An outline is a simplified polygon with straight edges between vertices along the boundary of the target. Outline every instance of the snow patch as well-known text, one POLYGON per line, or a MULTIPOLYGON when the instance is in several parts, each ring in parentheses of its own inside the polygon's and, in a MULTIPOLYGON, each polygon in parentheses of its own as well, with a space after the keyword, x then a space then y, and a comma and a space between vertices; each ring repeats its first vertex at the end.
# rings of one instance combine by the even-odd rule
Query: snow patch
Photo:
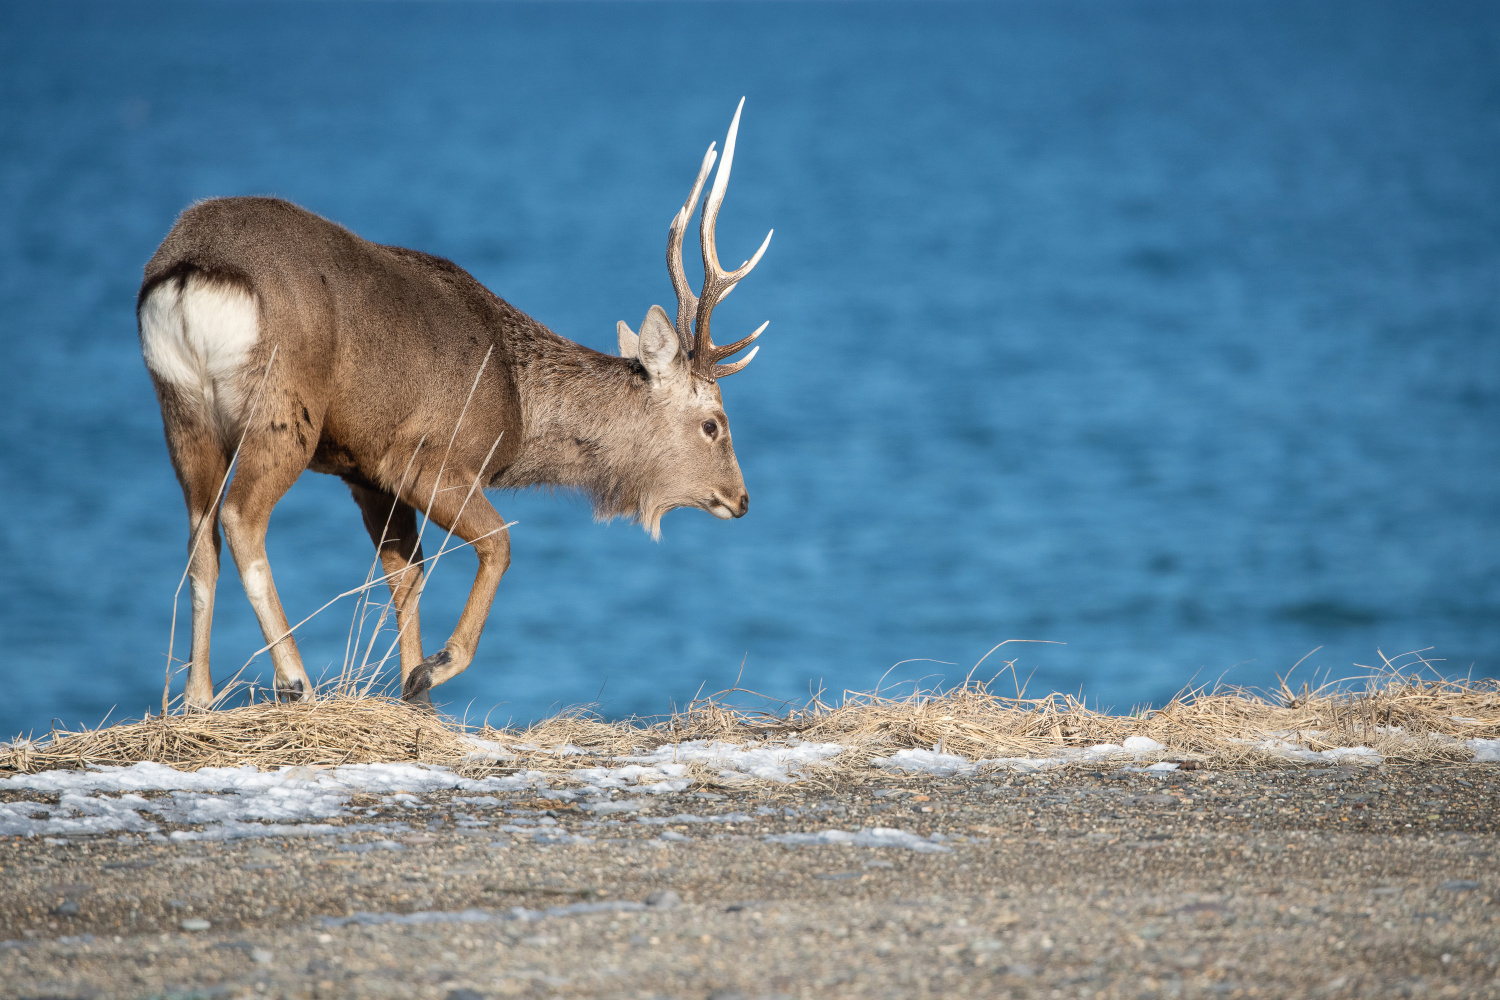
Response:
POLYGON ((886 847, 907 849, 919 853, 945 853, 953 851, 938 835, 928 838, 894 828, 865 828, 855 832, 834 829, 811 832, 768 835, 764 838, 768 843, 778 843, 790 846, 805 846, 834 845, 882 848, 886 847))
POLYGON ((1281 757, 1311 763, 1337 763, 1344 762, 1366 764, 1380 764, 1384 758, 1379 752, 1369 747, 1337 747, 1320 751, 1313 750, 1301 744, 1284 739, 1269 739, 1261 741, 1232 740, 1281 757))
POLYGON ((335 768, 289 767, 263 773, 250 766, 179 771, 150 761, 128 766, 105 766, 83 771, 60 770, 0 779, 0 788, 60 793, 57 806, 25 800, 0 804, 0 836, 44 836, 95 835, 112 832, 157 833, 160 827, 150 817, 175 824, 204 826, 202 831, 174 831, 173 841, 222 840, 272 836, 315 836, 357 831, 400 832, 410 829, 406 824, 338 825, 318 822, 348 815, 347 798, 356 791, 384 793, 403 804, 422 808, 419 794, 454 789, 483 793, 545 787, 548 776, 536 771, 476 780, 463 778, 444 768, 404 763, 347 765, 335 768), (147 790, 171 792, 165 797, 148 798, 136 793, 147 790))
POLYGON ((328 929, 354 925, 467 923, 509 921, 535 921, 548 918, 610 912, 635 912, 645 910, 647 905, 639 902, 621 901, 578 903, 538 910, 516 907, 506 911, 493 911, 478 909, 459 911, 422 911, 406 914, 358 912, 346 917, 323 917, 320 924, 328 929))
MULTIPOLYGON (((685 776, 687 769, 685 764, 662 762, 654 766, 631 764, 621 767, 576 768, 569 772, 570 778, 588 785, 596 790, 631 788, 634 792, 646 792, 656 794, 685 790, 692 781, 685 776)), ((643 758, 623 758, 630 760, 639 760, 643 758)))
MULTIPOLYGON (((1033 758, 1029 757, 988 758, 972 761, 967 758, 938 750, 908 749, 898 751, 887 757, 874 759, 873 764, 884 768, 911 773, 926 773, 938 776, 975 776, 983 769, 1002 769, 1028 773, 1053 769, 1070 763, 1097 762, 1127 763, 1138 760, 1143 755, 1166 750, 1164 745, 1148 737, 1134 736, 1127 738, 1123 745, 1108 743, 1079 748, 1061 748, 1054 756, 1033 758)), ((1149 770, 1174 770, 1179 765, 1172 763, 1151 764, 1149 770)))
POLYGON ((621 760, 667 766, 683 763, 699 763, 719 768, 721 778, 737 773, 780 783, 788 783, 805 776, 803 767, 819 763, 843 752, 842 745, 831 743, 794 742, 781 745, 744 748, 739 745, 716 741, 699 740, 663 746, 648 755, 622 757, 621 760))
POLYGON ((752 822, 755 818, 741 811, 707 816, 700 816, 693 814, 679 814, 669 817, 638 817, 636 821, 637 825, 659 825, 752 822))
POLYGON ((1500 739, 1487 739, 1478 738, 1466 740, 1466 745, 1473 750, 1475 762, 1491 762, 1500 763, 1500 739))

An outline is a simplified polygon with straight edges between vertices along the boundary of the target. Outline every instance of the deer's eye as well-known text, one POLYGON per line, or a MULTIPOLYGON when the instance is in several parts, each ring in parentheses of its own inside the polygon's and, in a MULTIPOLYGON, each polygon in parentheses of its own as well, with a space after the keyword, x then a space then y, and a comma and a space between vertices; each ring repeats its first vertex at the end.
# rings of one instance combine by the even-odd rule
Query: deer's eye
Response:
POLYGON ((719 433, 719 427, 716 420, 705 420, 701 426, 703 433, 707 436, 710 441, 716 440, 719 433))

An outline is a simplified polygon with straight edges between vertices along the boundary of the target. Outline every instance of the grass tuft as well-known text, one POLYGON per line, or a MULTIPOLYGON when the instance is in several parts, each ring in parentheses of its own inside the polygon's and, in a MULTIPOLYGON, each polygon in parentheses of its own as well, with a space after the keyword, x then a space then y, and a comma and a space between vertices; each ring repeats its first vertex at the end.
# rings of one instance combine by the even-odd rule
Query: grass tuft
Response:
POLYGON ((739 689, 696 701, 671 716, 608 721, 586 709, 571 710, 524 728, 466 727, 460 720, 412 708, 401 701, 338 684, 312 704, 253 703, 228 710, 167 715, 77 731, 55 730, 41 739, 21 739, 0 748, 0 772, 24 772, 153 761, 187 771, 209 766, 330 767, 353 763, 416 762, 449 766, 468 774, 537 770, 560 773, 579 766, 597 766, 673 743, 700 740, 759 746, 796 741, 838 743, 845 751, 822 766, 837 772, 865 771, 874 759, 907 748, 934 749, 972 759, 1054 756, 1058 751, 1147 736, 1167 747, 1146 759, 1182 761, 1188 766, 1234 769, 1292 766, 1292 762, 1262 745, 1279 740, 1317 750, 1362 746, 1373 748, 1392 764, 1471 761, 1467 738, 1500 738, 1500 680, 1456 681, 1409 675, 1387 659, 1387 667, 1360 680, 1268 692, 1229 688, 1186 690, 1161 707, 1117 715, 1091 709, 1071 695, 1001 696, 981 681, 899 697, 850 692, 833 706, 816 696, 804 704, 756 710, 734 704, 739 689), (475 739, 499 742, 500 753, 484 755, 475 739))

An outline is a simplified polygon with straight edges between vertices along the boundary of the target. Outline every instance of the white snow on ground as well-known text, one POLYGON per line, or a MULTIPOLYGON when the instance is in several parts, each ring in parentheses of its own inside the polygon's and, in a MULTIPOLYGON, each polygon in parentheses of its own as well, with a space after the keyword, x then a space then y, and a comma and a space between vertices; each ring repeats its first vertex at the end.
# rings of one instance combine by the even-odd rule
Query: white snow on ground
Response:
MULTIPOLYGON (((1129 770, 1165 771, 1178 769, 1179 765, 1173 762, 1159 762, 1140 767, 1131 767, 1132 761, 1139 762, 1142 757, 1169 749, 1151 738, 1135 736, 1127 738, 1122 745, 1104 744, 1081 748, 1064 748, 1054 756, 1039 758, 991 758, 974 760, 936 750, 906 749, 872 761, 877 766, 903 773, 925 773, 940 776, 975 776, 987 770, 1010 770, 1024 773, 1048 770, 1066 765, 1091 762, 1120 765, 1129 770)), ((1378 750, 1363 746, 1313 750, 1291 739, 1292 733, 1265 740, 1233 740, 1247 746, 1292 760, 1309 763, 1344 764, 1380 764, 1384 758, 1378 750)), ((1473 751, 1475 762, 1500 762, 1500 739, 1470 739, 1464 742, 1473 751)), ((1308 730, 1303 737, 1317 737, 1317 733, 1308 730)))
POLYGON ((1493 762, 1500 763, 1500 739, 1481 739, 1475 738, 1465 742, 1474 752, 1476 762, 1493 762))
POLYGON ((1343 762, 1377 764, 1382 762, 1383 758, 1379 752, 1369 747, 1339 747, 1321 751, 1314 751, 1294 742, 1283 739, 1272 739, 1263 741, 1237 741, 1279 756, 1306 762, 1323 762, 1338 763, 1343 762))
POLYGON ((346 917, 322 917, 321 926, 332 928, 353 925, 461 923, 508 921, 534 921, 546 918, 606 912, 633 912, 647 909, 647 905, 640 902, 609 901, 605 902, 578 903, 538 910, 515 907, 505 911, 491 911, 479 909, 460 911, 423 911, 406 914, 358 912, 346 917))
MULTIPOLYGON (((910 773, 927 773, 943 776, 974 776, 984 769, 1002 769, 1026 773, 1052 769, 1066 764, 1097 761, 1130 764, 1139 761, 1142 756, 1167 750, 1164 745, 1148 737, 1133 736, 1126 739, 1123 744, 1102 744, 1080 748, 1063 748, 1054 756, 1042 758, 990 758, 973 761, 961 756, 944 753, 940 750, 905 749, 884 758, 875 758, 873 763, 883 768, 910 773)), ((1178 764, 1165 762, 1148 766, 1150 770, 1175 770, 1178 764)))
POLYGON ((55 836, 89 834, 114 831, 144 833, 156 832, 157 826, 140 814, 152 804, 142 796, 129 794, 117 798, 95 797, 75 792, 63 792, 57 806, 29 800, 0 803, 0 836, 55 836))
MULTIPOLYGON (((754 821, 754 816, 741 812, 730 812, 730 813, 702 816, 691 814, 679 814, 669 817, 639 817, 635 822, 641 825, 661 825, 731 823, 748 822, 754 821)), ((758 811, 758 815, 780 815, 776 810, 763 807, 758 811)))
POLYGON ((148 761, 127 766, 101 766, 84 771, 58 770, 0 779, 0 789, 26 789, 42 791, 93 791, 116 792, 151 790, 217 792, 279 796, 315 796, 319 790, 347 793, 354 791, 418 794, 430 791, 461 788, 482 791, 505 791, 532 786, 549 776, 534 770, 504 777, 465 779, 446 769, 420 764, 359 764, 330 768, 288 767, 262 773, 249 765, 236 768, 205 768, 187 773, 148 761))
MULTIPOLYGON (((619 766, 570 769, 561 774, 530 770, 502 777, 465 778, 445 768, 418 764, 364 764, 327 768, 293 767, 260 773, 250 766, 182 772, 156 763, 0 777, 0 789, 57 794, 57 804, 26 799, 0 803, 0 835, 61 837, 115 833, 161 837, 159 822, 203 827, 172 832, 172 840, 223 840, 250 837, 320 836, 364 832, 389 834, 410 831, 408 823, 350 824, 349 797, 355 792, 381 794, 383 803, 419 811, 430 807, 421 796, 436 791, 466 792, 454 802, 493 809, 502 803, 493 793, 529 789, 553 799, 575 800, 600 823, 625 821, 649 825, 746 822, 753 817, 739 812, 703 817, 685 813, 668 818, 635 815, 650 803, 646 796, 685 790, 692 782, 689 764, 716 769, 722 780, 748 776, 787 784, 806 777, 810 769, 843 751, 839 744, 795 742, 771 746, 746 747, 719 742, 694 741, 660 747, 652 754, 623 757, 619 766), (583 786, 582 790, 552 787, 560 781, 583 786), (630 792, 630 798, 609 798, 617 791, 630 792)), ((970 759, 941 750, 906 749, 872 762, 892 772, 972 777, 988 770, 1038 771, 1084 762, 1142 770, 1171 770, 1179 766, 1171 762, 1142 763, 1168 749, 1148 737, 1132 736, 1122 743, 1063 749, 1051 757, 970 759)), ((1380 763, 1381 755, 1370 747, 1344 747, 1316 751, 1292 740, 1289 733, 1248 745, 1294 760, 1312 763, 1380 763)), ((826 843, 944 849, 874 841, 904 833, 878 830, 855 833, 834 830, 813 834, 789 834, 784 843, 826 843)), ((590 839, 555 830, 524 830, 530 823, 514 818, 497 832, 525 833, 542 843, 582 843, 590 839)), ((1500 763, 1500 739, 1465 740, 1476 761, 1500 763)), ((501 744, 471 740, 490 757, 509 753, 501 744)), ((482 821, 460 822, 470 833, 491 832, 482 821)), ((564 757, 583 752, 566 743, 548 752, 564 757)))
POLYGON ((420 793, 452 789, 492 792, 546 786, 549 777, 537 771, 477 780, 463 778, 446 769, 414 764, 363 764, 324 769, 293 767, 260 773, 250 766, 181 772, 156 763, 144 762, 127 767, 107 766, 84 771, 52 771, 0 779, 0 788, 61 793, 58 805, 26 800, 0 803, 0 836, 59 836, 116 832, 159 833, 149 814, 171 823, 205 825, 203 831, 176 831, 172 837, 181 840, 218 840, 252 836, 311 836, 360 830, 389 829, 389 825, 340 826, 314 822, 348 815, 348 796, 356 791, 386 793, 393 804, 418 805, 420 793), (168 795, 146 798, 140 791, 167 791, 168 795))
POLYGON ((262 837, 275 837, 282 838, 326 836, 364 832, 397 833, 409 832, 410 826, 404 823, 380 824, 352 824, 336 825, 324 823, 269 823, 247 822, 232 819, 209 825, 200 831, 173 831, 167 839, 173 842, 208 841, 222 841, 262 837))
MULTIPOLYGON (((783 783, 803 777, 802 766, 819 762, 842 752, 844 748, 839 744, 793 741, 783 744, 748 748, 719 741, 697 740, 666 745, 648 754, 622 755, 616 759, 626 763, 626 767, 577 769, 572 773, 575 779, 603 788, 619 788, 628 785, 642 785, 648 791, 678 791, 685 787, 686 763, 697 763, 720 769, 720 776, 743 775, 783 783)), ((561 757, 589 753, 586 749, 568 743, 549 748, 524 743, 505 744, 466 735, 465 740, 475 751, 470 758, 502 760, 516 757, 515 750, 561 757)))
POLYGON ((803 766, 818 763, 844 752, 840 744, 795 741, 787 744, 749 748, 717 741, 698 740, 664 746, 649 755, 622 757, 621 760, 653 765, 663 768, 689 763, 697 763, 719 768, 720 778, 740 774, 780 783, 788 783, 804 776, 803 766))
POLYGON ((678 763, 662 763, 657 766, 644 766, 636 764, 613 768, 576 768, 569 773, 572 778, 599 790, 632 787, 632 791, 655 793, 674 792, 686 789, 691 783, 691 779, 683 776, 687 773, 687 765, 678 763))
POLYGON ((931 839, 894 828, 877 827, 851 832, 835 829, 804 833, 791 833, 765 836, 765 841, 793 846, 830 845, 844 845, 864 847, 891 847, 908 849, 920 853, 943 853, 952 851, 941 834, 935 834, 931 839))

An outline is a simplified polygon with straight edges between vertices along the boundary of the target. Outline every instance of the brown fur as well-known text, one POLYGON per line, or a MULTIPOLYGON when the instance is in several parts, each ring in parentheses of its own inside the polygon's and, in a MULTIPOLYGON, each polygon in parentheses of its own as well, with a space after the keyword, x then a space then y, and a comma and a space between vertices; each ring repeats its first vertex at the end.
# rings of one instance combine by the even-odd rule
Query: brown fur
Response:
MULTIPOLYGON (((278 198, 225 198, 199 203, 183 213, 145 269, 137 314, 157 289, 230 288, 249 294, 258 316, 259 334, 231 388, 243 403, 227 425, 194 396, 153 369, 171 457, 183 488, 194 539, 189 571, 194 585, 194 641, 187 701, 202 708, 212 703, 207 646, 218 560, 217 512, 241 573, 264 565, 264 533, 271 509, 304 469, 340 476, 349 483, 389 576, 400 620, 403 690, 414 699, 469 665, 510 552, 503 520, 473 484, 493 488, 555 487, 580 490, 592 499, 597 517, 634 517, 655 533, 666 510, 689 505, 739 517, 749 505, 715 382, 692 372, 686 351, 662 343, 659 308, 642 325, 642 358, 610 357, 564 339, 493 294, 458 266, 439 257, 368 242, 329 221, 278 198), (443 651, 423 661, 416 605, 422 587, 417 512, 475 546, 481 564, 464 613, 443 651), (237 446, 237 469, 218 513, 215 500, 237 446), (721 428, 713 438, 702 427, 710 419, 721 428)), ((311 697, 311 689, 265 566, 263 589, 246 580, 285 697, 311 697)))

